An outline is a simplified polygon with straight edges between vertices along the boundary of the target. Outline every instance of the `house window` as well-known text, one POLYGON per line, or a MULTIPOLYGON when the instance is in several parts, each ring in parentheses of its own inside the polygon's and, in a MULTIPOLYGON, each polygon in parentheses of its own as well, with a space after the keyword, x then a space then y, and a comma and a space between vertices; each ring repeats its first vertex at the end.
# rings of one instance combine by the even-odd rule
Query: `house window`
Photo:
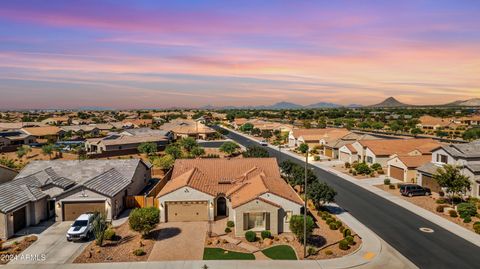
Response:
POLYGON ((373 163, 373 158, 371 156, 367 156, 366 158, 366 162, 369 163, 373 163))
POLYGON ((437 162, 441 163, 445 163, 446 164, 448 159, 446 155, 438 154, 437 155, 437 162))
POLYGON ((285 217, 285 223, 289 223, 291 218, 293 214, 293 211, 286 211, 285 214, 286 212, 285 217))
POLYGON ((247 230, 255 229, 256 230, 264 230, 266 226, 266 213, 264 212, 253 212, 249 213, 246 213, 247 217, 246 216, 247 222, 247 230))

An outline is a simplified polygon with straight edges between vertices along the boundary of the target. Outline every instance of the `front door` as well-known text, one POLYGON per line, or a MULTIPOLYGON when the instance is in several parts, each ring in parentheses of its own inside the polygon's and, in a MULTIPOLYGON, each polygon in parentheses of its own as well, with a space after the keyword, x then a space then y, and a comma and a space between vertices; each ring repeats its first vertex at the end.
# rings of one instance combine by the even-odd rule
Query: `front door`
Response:
POLYGON ((225 216, 227 215, 226 200, 224 197, 219 197, 217 200, 217 216, 225 216))

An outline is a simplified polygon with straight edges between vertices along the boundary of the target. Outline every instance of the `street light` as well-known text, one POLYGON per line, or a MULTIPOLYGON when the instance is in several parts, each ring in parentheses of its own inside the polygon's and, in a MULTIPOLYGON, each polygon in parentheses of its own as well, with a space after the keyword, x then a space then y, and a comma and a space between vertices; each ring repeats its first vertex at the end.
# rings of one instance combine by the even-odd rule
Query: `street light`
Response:
POLYGON ((304 240, 304 258, 308 257, 307 256, 306 248, 307 242, 307 235, 306 237, 307 226, 306 221, 307 223, 307 203, 308 199, 307 192, 307 179, 308 159, 308 150, 309 152, 308 148, 306 152, 305 166, 305 170, 304 187, 304 198, 305 196, 304 203, 304 228, 304 234, 303 232, 304 240))

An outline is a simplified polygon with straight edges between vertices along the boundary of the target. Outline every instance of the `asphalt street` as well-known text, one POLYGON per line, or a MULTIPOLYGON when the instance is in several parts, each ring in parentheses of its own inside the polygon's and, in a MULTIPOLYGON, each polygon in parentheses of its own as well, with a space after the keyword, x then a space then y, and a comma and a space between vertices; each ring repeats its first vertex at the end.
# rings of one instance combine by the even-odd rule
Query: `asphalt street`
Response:
MULTIPOLYGON (((347 211, 374 232, 385 241, 420 268, 480 268, 480 248, 433 223, 395 204, 337 176, 323 169, 310 165, 320 180, 325 182, 334 188, 338 193, 335 202, 347 211), (418 230, 423 227, 433 229, 434 233, 425 233, 418 230)), ((246 146, 259 144, 254 141, 234 133, 230 132, 227 136, 238 143, 246 146)), ((304 164, 300 161, 279 151, 268 148, 270 155, 276 157, 279 163, 287 159, 304 164)))

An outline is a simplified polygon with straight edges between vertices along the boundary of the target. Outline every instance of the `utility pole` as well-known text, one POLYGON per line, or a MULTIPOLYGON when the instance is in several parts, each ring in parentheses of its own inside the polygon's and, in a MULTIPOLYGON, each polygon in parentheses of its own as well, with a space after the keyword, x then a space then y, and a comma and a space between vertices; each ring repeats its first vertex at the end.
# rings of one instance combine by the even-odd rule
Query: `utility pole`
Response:
POLYGON ((304 258, 308 257, 307 256, 307 251, 306 253, 307 245, 307 235, 306 237, 307 226, 306 221, 307 223, 307 203, 308 199, 307 192, 307 179, 308 159, 308 148, 306 152, 305 166, 305 170, 304 187, 304 198, 305 196, 304 203, 304 228, 303 234, 304 238, 304 258))

